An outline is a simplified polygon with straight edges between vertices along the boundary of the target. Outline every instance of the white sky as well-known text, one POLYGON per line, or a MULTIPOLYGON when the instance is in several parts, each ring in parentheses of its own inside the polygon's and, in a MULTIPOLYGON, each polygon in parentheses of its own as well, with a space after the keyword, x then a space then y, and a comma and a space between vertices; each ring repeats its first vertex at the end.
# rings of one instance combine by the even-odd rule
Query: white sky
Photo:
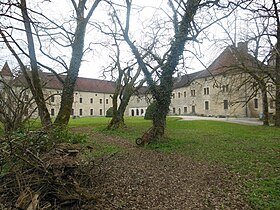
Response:
MULTIPOLYGON (((225 33, 220 28, 214 25, 209 32, 208 36, 209 40, 206 39, 200 40, 201 44, 188 44, 187 48, 189 49, 194 47, 193 51, 200 49, 201 61, 207 66, 216 58, 223 48, 230 43, 225 37, 225 33), (215 40, 219 40, 219 42, 214 43, 215 40)), ((94 50, 87 53, 81 66, 79 76, 91 78, 100 78, 102 68, 109 64, 109 51, 102 48, 98 45, 90 45, 94 50)), ((145 0, 147 1, 139 0, 135 0, 132 2, 136 5, 145 6, 145 9, 138 16, 134 14, 131 24, 131 32, 135 37, 137 42, 141 41, 140 31, 142 30, 140 23, 145 19, 149 20, 153 19, 157 8, 164 8, 166 5, 166 0, 145 0), (139 41, 138 38, 138 33, 139 35, 139 41)), ((51 14, 52 17, 56 18, 58 22, 70 17, 72 14, 72 9, 70 5, 70 0, 54 0, 45 2, 38 0, 38 4, 47 15, 51 14)), ((85 47, 87 47, 90 42, 98 42, 99 39, 103 40, 101 35, 89 25, 88 29, 90 30, 86 35, 86 42, 85 47)), ((90 20, 97 20, 101 21, 109 19, 107 13, 109 12, 104 9, 104 5, 99 5, 97 9, 90 20)), ((189 73, 204 69, 204 67, 197 59, 188 59, 186 65, 191 68, 186 71, 189 73)), ((53 50, 54 53, 65 55, 69 57, 71 53, 71 48, 66 49, 59 49, 53 50)), ((9 59, 11 57, 4 56, 4 50, 1 51, 0 65, 4 65, 5 60, 9 59)), ((224 26, 233 30, 231 23, 231 25, 226 22, 223 22, 224 26)), ((241 29, 244 25, 237 25, 237 31, 241 29)), ((36 4, 35 1, 28 0, 32 4, 36 4)), ((187 53, 187 57, 191 55, 187 53)), ((8 63, 12 66, 11 62, 8 63)), ((237 39, 239 41, 238 36, 237 39)))

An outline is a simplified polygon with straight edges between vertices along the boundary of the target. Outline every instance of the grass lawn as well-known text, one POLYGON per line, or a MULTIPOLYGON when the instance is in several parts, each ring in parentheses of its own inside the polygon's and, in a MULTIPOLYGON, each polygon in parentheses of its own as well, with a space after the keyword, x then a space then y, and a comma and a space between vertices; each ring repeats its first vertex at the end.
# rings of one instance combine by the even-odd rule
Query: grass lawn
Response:
MULTIPOLYGON (((240 174, 244 179, 245 185, 248 189, 248 199, 254 209, 280 209, 280 129, 271 127, 239 125, 225 122, 207 121, 181 121, 176 118, 168 118, 167 129, 167 141, 154 145, 149 145, 147 149, 155 149, 167 152, 179 153, 193 157, 195 159, 207 161, 213 164, 225 164, 230 170, 240 174)), ((151 125, 151 121, 147 121, 140 118, 126 118, 127 128, 115 131, 106 131, 105 128, 110 119, 106 118, 83 118, 71 120, 70 126, 93 126, 94 131, 106 133, 108 135, 119 136, 132 141, 141 136, 151 125)))

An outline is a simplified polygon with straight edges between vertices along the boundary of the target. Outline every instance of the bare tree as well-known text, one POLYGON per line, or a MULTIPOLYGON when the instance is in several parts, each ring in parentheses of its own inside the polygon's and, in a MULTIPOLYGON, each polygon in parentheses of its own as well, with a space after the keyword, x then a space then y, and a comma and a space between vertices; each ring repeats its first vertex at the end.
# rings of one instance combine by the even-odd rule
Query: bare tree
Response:
POLYGON ((72 108, 73 100, 73 96, 75 84, 77 79, 82 59, 84 52, 84 48, 85 36, 86 28, 90 18, 97 7, 101 0, 95 0, 92 4, 87 14, 85 14, 86 6, 86 0, 81 1, 77 4, 74 0, 71 0, 72 4, 75 9, 76 17, 76 28, 73 37, 74 41, 70 44, 72 49, 72 53, 69 67, 67 70, 67 74, 66 78, 64 82, 62 95, 61 100, 61 104, 59 112, 55 121, 55 124, 63 125, 68 124, 72 108))
POLYGON ((70 0, 75 12, 75 17, 74 24, 70 21, 64 24, 68 24, 68 28, 63 25, 59 25, 56 21, 36 9, 27 8, 26 4, 26 0, 21 0, 20 2, 14 1, 10 1, 6 3, 2 3, 1 16, 4 20, 8 19, 12 23, 9 25, 5 25, 2 22, 0 31, 2 38, 6 45, 18 62, 28 84, 38 108, 39 115, 43 126, 48 126, 52 124, 49 113, 47 109, 40 79, 39 70, 39 66, 51 71, 63 85, 60 110, 54 124, 61 125, 65 125, 69 122, 72 106, 74 89, 77 78, 84 53, 84 47, 86 28, 90 18, 97 7, 101 0, 96 0, 87 4, 87 0, 80 1, 70 0), (66 76, 64 81, 54 69, 38 61, 37 56, 38 51, 47 58, 61 66, 65 69, 66 76), (66 65, 67 61, 63 60, 61 56, 54 57, 49 48, 54 45, 55 49, 66 47, 71 47, 72 51, 69 67, 66 65), (26 70, 22 56, 20 54, 28 58, 31 66, 31 76, 26 70), (21 45, 26 43, 18 37, 18 32, 24 32, 27 38, 27 47, 22 47, 21 45), (47 53, 43 43, 45 41, 51 43, 47 48, 49 52, 47 53), (35 45, 34 36, 36 39, 36 44, 39 44, 39 49, 36 49, 35 45), (72 25, 76 24, 75 31, 72 33, 72 25), (17 14, 17 9, 20 9, 21 15, 17 14), (66 45, 61 44, 62 39, 65 44, 66 45), (24 28, 21 28, 21 24, 23 24, 24 28), (14 29, 17 33, 13 34, 14 29))
MULTIPOLYGON (((166 125, 166 117, 169 111, 169 107, 171 100, 171 96, 173 88, 173 75, 185 49, 185 44, 188 42, 196 41, 200 33, 208 27, 210 27, 216 20, 203 26, 196 16, 197 12, 207 8, 209 10, 219 6, 217 1, 202 1, 198 0, 178 1, 168 1, 171 13, 166 12, 171 21, 171 26, 164 22, 163 28, 169 29, 173 27, 173 31, 164 32, 173 35, 169 38, 170 42, 166 44, 164 53, 160 53, 154 48, 145 49, 137 45, 136 41, 132 41, 131 37, 129 33, 132 4, 131 0, 126 0, 126 19, 123 25, 119 15, 116 15, 116 19, 121 29, 124 40, 126 41, 144 74, 150 90, 156 105, 156 110, 153 117, 153 126, 148 133, 147 138, 151 140, 156 140, 160 139, 164 136, 166 125), (153 58, 153 62, 147 63, 143 57, 142 54, 147 52, 153 58), (155 74, 157 79, 155 81, 155 74)), ((163 40, 157 40, 155 37, 151 40, 159 42, 157 43, 163 42, 163 40)), ((223 8, 229 8, 230 4, 226 5, 223 5, 223 8)), ((230 11, 224 17, 228 15, 232 12, 232 7, 230 11)))
MULTIPOLYGON (((254 36, 249 37, 255 44, 255 49, 253 53, 255 58, 263 57, 262 61, 265 65, 268 61, 269 56, 273 56, 269 59, 274 65, 265 68, 263 72, 267 76, 258 76, 260 84, 260 88, 263 95, 263 100, 265 99, 267 92, 267 85, 262 78, 266 78, 268 76, 274 84, 276 88, 275 95, 276 112, 275 113, 275 126, 280 128, 280 53, 280 16, 279 18, 280 3, 275 0, 271 1, 255 2, 253 0, 248 7, 241 7, 242 9, 251 13, 249 21, 254 20, 256 27, 255 31, 254 36), (260 53, 263 49, 267 49, 265 51, 266 55, 260 55, 260 53), (266 93, 264 92, 266 88, 266 93)), ((268 101, 263 101, 264 106, 268 101)), ((265 111, 269 108, 265 107, 265 111)), ((246 34, 247 38, 249 36, 246 34)))
MULTIPOLYGON (((0 79, 0 105, 1 103, 0 112, 0 121, 4 126, 4 130, 7 135, 14 131, 24 128, 24 125, 30 118, 36 109, 33 105, 34 101, 33 97, 27 97, 29 89, 24 86, 26 85, 18 83, 21 82, 13 79, 12 75, 8 77, 5 76, 0 79)), ((8 68, 7 63, 4 67, 8 68)))
POLYGON ((111 21, 109 25, 104 23, 100 24, 95 24, 98 29, 104 34, 108 36, 110 40, 104 46, 114 55, 109 55, 112 61, 109 66, 104 69, 103 74, 105 78, 108 73, 115 82, 115 91, 112 97, 112 105, 113 111, 111 120, 107 127, 109 129, 116 129, 121 127, 125 127, 124 114, 127 106, 129 102, 132 95, 137 93, 137 92, 143 85, 146 79, 140 79, 141 69, 138 65, 133 59, 133 55, 128 55, 126 52, 126 55, 122 56, 124 50, 122 49, 124 44, 125 44, 123 39, 120 35, 121 32, 115 19, 116 11, 111 14, 111 21))

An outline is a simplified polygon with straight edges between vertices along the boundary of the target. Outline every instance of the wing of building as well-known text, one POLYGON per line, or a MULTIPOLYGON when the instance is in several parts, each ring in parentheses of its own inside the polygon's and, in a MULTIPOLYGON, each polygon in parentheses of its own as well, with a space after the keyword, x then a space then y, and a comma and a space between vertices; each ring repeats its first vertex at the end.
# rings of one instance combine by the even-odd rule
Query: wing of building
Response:
MULTIPOLYGON (((194 114, 204 116, 218 116, 222 117, 227 116, 258 117, 262 111, 261 96, 260 92, 254 89, 254 81, 250 79, 249 71, 258 71, 259 65, 247 51, 247 47, 246 43, 239 43, 238 47, 228 46, 212 63, 207 69, 197 72, 180 76, 174 78, 174 86, 170 108, 170 115, 189 115, 194 114)), ((83 78, 79 77, 75 86, 74 101, 72 111, 72 116, 105 116, 106 112, 112 105, 112 101, 111 97, 115 89, 115 82, 96 79, 83 78)), ((41 78, 49 109, 52 116, 56 116, 58 112, 60 104, 60 96, 62 89, 62 84, 53 74, 41 72, 41 78)), ((131 98, 126 111, 126 115, 133 116, 143 116, 152 100, 147 87, 144 87, 131 98)), ((11 78, 11 72, 6 62, 0 74, 0 75, 11 78)), ((17 82, 17 86, 25 86, 24 78, 20 76, 16 78, 17 82)), ((271 98, 270 112, 274 112, 273 100, 271 98)), ((65 75, 60 77, 64 79, 65 75)))

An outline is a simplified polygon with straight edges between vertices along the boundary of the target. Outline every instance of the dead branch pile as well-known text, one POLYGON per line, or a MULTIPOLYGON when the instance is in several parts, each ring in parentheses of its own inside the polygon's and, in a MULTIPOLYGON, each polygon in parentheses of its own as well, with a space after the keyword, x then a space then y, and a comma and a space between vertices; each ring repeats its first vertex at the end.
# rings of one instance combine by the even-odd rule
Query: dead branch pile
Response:
POLYGON ((88 160, 82 159, 80 155, 81 147, 76 144, 65 143, 53 144, 51 147, 39 141, 44 141, 46 136, 40 134, 39 138, 37 133, 36 142, 33 138, 21 137, 11 137, 1 140, 0 145, 0 164, 1 168, 0 177, 0 209, 25 209, 29 210, 44 209, 80 209, 83 204, 88 203, 93 203, 95 198, 88 190, 94 186, 94 179, 96 176, 96 166, 93 160, 88 160))

